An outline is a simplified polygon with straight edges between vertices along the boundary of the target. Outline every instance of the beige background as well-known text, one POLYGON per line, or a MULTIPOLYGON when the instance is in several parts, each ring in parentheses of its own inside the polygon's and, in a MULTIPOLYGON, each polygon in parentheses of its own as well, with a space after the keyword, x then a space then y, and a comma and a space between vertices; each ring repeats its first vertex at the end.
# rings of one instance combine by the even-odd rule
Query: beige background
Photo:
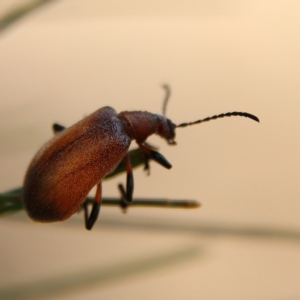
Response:
MULTIPOLYGON (((52 1, 0 34, 0 191, 21 185, 28 163, 40 146, 52 136, 51 123, 59 122, 68 126, 104 105, 109 105, 118 110, 144 110, 161 113, 163 92, 159 85, 166 82, 172 86, 172 97, 166 112, 175 124, 229 111, 246 111, 257 115, 261 121, 260 125, 246 118, 229 118, 176 131, 178 146, 171 147, 155 136, 149 140, 174 164, 169 172, 152 162, 150 178, 140 169, 135 171, 135 196, 197 199, 203 204, 198 210, 131 209, 125 216, 117 208, 102 207, 101 216, 91 233, 84 229, 82 215, 76 215, 66 222, 46 225, 32 222, 24 213, 1 218, 0 299, 59 299, 300 299, 300 187, 300 136, 299 110, 300 106, 300 45, 299 41, 300 19, 300 3, 296 1, 52 1)), ((118 196, 117 183, 125 181, 125 175, 104 183, 104 196, 118 196)), ((0 7, 2 15, 20 1, 5 0, 0 7)))

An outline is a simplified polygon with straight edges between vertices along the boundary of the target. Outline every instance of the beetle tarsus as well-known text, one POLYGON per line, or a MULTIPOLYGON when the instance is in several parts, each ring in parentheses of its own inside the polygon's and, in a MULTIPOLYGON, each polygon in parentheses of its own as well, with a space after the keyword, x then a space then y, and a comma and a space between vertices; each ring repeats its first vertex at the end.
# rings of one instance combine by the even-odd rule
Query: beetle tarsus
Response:
POLYGON ((172 166, 163 155, 158 152, 157 152, 153 150, 151 150, 151 153, 150 158, 151 158, 164 167, 171 170, 172 166))
POLYGON ((101 183, 98 183, 93 205, 90 215, 88 212, 88 204, 86 201, 83 206, 85 214, 85 226, 87 230, 91 230, 98 217, 100 211, 101 203, 101 183))
POLYGON ((145 170, 148 176, 150 175, 150 166, 149 161, 150 159, 148 155, 147 154, 143 155, 145 156, 144 167, 144 172, 145 170))
POLYGON ((85 215, 85 226, 87 230, 91 230, 98 217, 100 211, 101 203, 99 202, 93 203, 92 211, 88 217, 88 204, 86 201, 84 205, 85 215))
MULTIPOLYGON (((158 152, 151 149, 145 146, 144 144, 138 143, 138 145, 148 158, 149 159, 147 160, 152 159, 164 167, 168 169, 170 169, 172 166, 163 155, 158 152)), ((145 165, 145 169, 147 170, 149 166, 149 165, 146 159, 145 165)))
POLYGON ((119 190, 121 194, 120 206, 124 214, 125 213, 127 212, 127 209, 130 203, 126 200, 126 192, 124 187, 123 184, 119 184, 118 187, 119 190))

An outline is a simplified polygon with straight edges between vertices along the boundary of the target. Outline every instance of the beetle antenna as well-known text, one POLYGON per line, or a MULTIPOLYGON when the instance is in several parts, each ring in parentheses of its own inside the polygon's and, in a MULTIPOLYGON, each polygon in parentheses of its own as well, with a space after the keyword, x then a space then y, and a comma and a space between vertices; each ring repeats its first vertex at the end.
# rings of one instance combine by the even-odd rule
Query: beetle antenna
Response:
POLYGON ((165 89, 166 92, 163 104, 162 115, 165 116, 166 114, 166 107, 171 94, 170 86, 167 84, 165 84, 161 86, 163 87, 161 88, 165 89))
POLYGON ((244 112, 227 112, 229 113, 218 114, 220 115, 215 115, 211 117, 209 117, 192 122, 182 123, 178 125, 175 125, 176 129, 178 127, 184 127, 192 125, 201 123, 220 118, 234 116, 240 116, 249 118, 255 121, 259 122, 259 119, 255 116, 251 114, 244 112))

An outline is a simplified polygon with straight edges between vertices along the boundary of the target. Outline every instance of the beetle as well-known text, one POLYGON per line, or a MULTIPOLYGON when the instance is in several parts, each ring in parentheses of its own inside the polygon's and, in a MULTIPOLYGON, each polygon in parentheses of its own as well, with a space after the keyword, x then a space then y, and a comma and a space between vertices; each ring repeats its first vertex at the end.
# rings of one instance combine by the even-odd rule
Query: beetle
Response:
POLYGON ((49 222, 62 221, 67 219, 83 206, 84 212, 86 229, 91 230, 100 212, 102 188, 101 182, 103 178, 117 166, 123 158, 126 163, 126 170, 127 174, 126 189, 120 184, 119 188, 121 193, 121 205, 125 210, 133 198, 134 183, 132 169, 129 157, 127 153, 131 142, 135 140, 140 149, 145 153, 145 169, 149 169, 149 158, 168 169, 172 167, 165 157, 148 145, 146 141, 150 135, 156 134, 164 138, 169 145, 175 145, 175 129, 201 123, 220 118, 234 116, 243 116, 259 122, 257 116, 244 112, 230 112, 209 117, 192 122, 188 122, 177 125, 165 116, 166 105, 170 96, 170 90, 168 86, 164 85, 166 92, 163 108, 163 114, 159 115, 144 111, 124 111, 118 114, 114 109, 108 106, 99 109, 73 125, 65 129, 59 125, 54 125, 55 136, 51 139, 36 153, 27 170, 25 177, 22 197, 28 214, 34 221, 49 222), (92 208, 90 214, 85 200, 89 192, 96 185, 96 191, 92 208))

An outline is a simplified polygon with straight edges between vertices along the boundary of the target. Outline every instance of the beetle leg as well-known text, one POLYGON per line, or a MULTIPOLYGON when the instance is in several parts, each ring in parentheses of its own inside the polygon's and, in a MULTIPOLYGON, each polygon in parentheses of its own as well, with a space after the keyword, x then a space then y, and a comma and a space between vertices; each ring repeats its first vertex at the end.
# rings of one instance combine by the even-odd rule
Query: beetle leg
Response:
POLYGON ((91 230, 94 224, 98 217, 100 210, 102 196, 101 198, 101 190, 102 190, 101 186, 101 182, 97 184, 96 192, 94 200, 92 209, 90 214, 89 216, 88 209, 88 205, 87 200, 83 205, 85 213, 85 226, 87 230, 91 230))
MULTIPOLYGON (((152 159, 164 167, 168 169, 170 169, 172 166, 163 155, 158 152, 151 149, 142 144, 138 143, 138 145, 143 152, 144 150, 144 152, 148 158, 148 159, 152 159)), ((147 171, 147 166, 149 166, 146 160, 145 166, 147 171)))
POLYGON ((54 134, 56 134, 66 129, 67 128, 57 123, 54 123, 52 126, 52 127, 54 134))
POLYGON ((126 201, 128 202, 132 202, 133 191, 134 187, 134 182, 132 168, 129 156, 127 153, 125 157, 126 167, 127 176, 126 185, 126 201))
MULTIPOLYGON (((150 165, 149 163, 150 159, 149 155, 148 155, 144 152, 145 159, 144 164, 144 172, 145 170, 148 176, 150 175, 150 165)), ((158 148, 146 142, 143 142, 143 146, 152 150, 158 150, 158 148)))
POLYGON ((121 209, 122 209, 125 214, 127 210, 127 208, 129 205, 128 201, 126 199, 126 192, 123 184, 119 184, 118 187, 119 190, 121 194, 121 199, 120 203, 121 209))
POLYGON ((144 171, 146 171, 148 176, 149 174, 150 176, 150 166, 149 161, 150 159, 148 155, 146 154, 145 154, 144 169, 144 171))
POLYGON ((134 183, 132 168, 129 156, 127 153, 124 158, 125 162, 127 175, 126 186, 126 192, 124 186, 121 184, 118 185, 118 187, 121 193, 121 206, 124 212, 125 212, 130 202, 132 202, 133 195, 134 183))

